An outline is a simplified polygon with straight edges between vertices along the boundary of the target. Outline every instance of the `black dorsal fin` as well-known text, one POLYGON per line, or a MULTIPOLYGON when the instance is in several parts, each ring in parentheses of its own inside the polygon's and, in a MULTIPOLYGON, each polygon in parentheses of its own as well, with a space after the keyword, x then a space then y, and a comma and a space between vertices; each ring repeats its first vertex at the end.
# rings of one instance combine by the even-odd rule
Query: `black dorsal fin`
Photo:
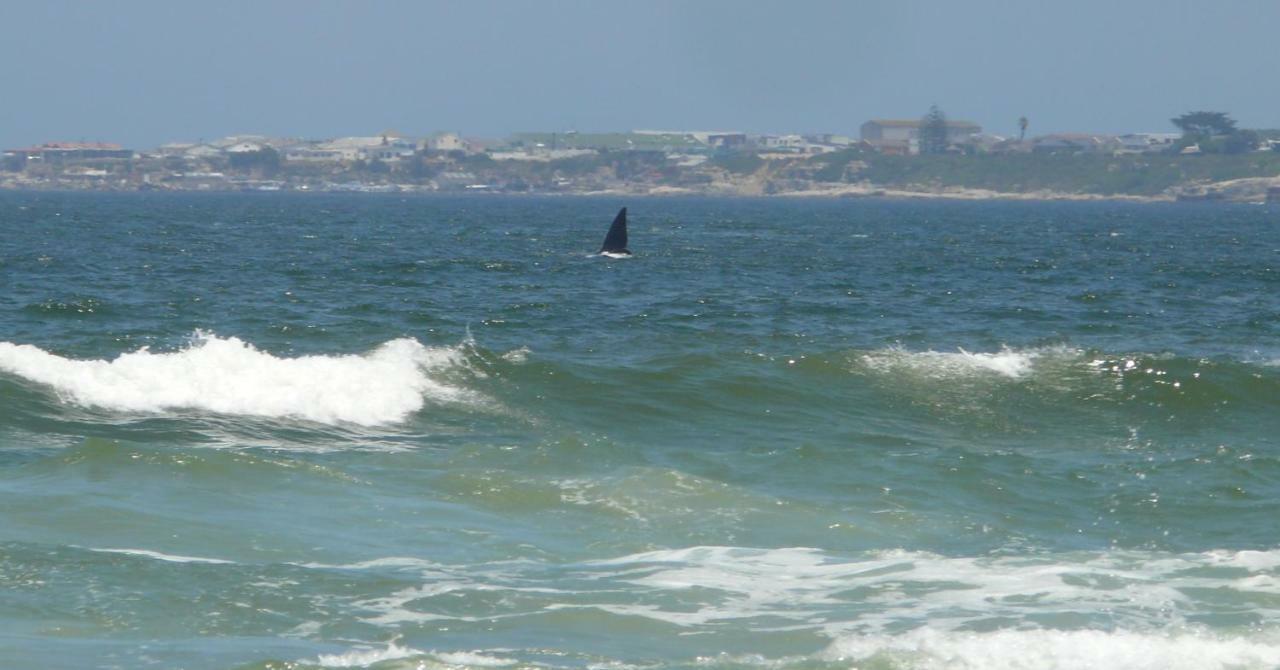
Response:
POLYGON ((627 207, 622 207, 616 216, 606 236, 600 253, 608 253, 631 254, 627 248, 628 237, 627 234, 627 221, 626 223, 627 207))

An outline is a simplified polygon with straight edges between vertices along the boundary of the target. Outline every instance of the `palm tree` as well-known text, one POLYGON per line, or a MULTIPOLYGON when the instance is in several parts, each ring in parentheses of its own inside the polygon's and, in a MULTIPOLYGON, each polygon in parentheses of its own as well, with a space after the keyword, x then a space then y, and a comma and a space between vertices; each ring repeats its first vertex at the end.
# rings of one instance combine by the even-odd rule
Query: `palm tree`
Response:
POLYGON ((1026 131, 1028 127, 1029 123, 1028 119, 1024 116, 1019 118, 1018 123, 1020 131, 1019 141, 1020 143, 1024 140, 1026 131))

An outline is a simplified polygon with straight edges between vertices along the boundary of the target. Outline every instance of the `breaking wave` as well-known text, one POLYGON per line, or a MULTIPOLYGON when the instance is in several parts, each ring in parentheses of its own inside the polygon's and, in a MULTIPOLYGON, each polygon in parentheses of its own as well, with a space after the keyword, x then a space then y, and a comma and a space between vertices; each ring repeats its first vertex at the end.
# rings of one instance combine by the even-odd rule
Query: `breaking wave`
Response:
POLYGON ((1067 402, 1079 405, 1103 403, 1120 404, 1138 403, 1158 407, 1214 411, 1226 404, 1241 407, 1274 409, 1280 382, 1274 367, 1247 359, 1139 352, 1112 353, 1062 346, 1004 349, 991 353, 916 351, 895 347, 877 350, 851 352, 843 362, 855 375, 871 377, 885 390, 917 396, 960 398, 977 407, 991 408, 1000 397, 1009 402, 1034 397, 1052 398, 1055 413, 1067 402))
POLYGON ((322 654, 316 659, 315 664, 324 668, 361 668, 388 661, 406 659, 423 655, 420 651, 410 648, 404 647, 392 642, 384 649, 357 649, 339 654, 322 654))
POLYGON ((1043 630, 1006 630, 978 633, 951 633, 927 628, 896 636, 849 636, 836 641, 823 654, 826 660, 866 667, 921 670, 1072 670, 1084 668, 1124 668, 1132 670, 1192 670, 1274 668, 1280 661, 1280 644, 1270 641, 1237 637, 1223 637, 1192 632, 1173 634, 1083 630, 1067 631, 1043 630))
POLYGON ((61 357, 31 345, 0 342, 0 370, 49 387, 65 402, 117 411, 151 413, 185 409, 227 414, 301 419, 329 424, 348 423, 368 426, 398 422, 423 408, 427 402, 465 402, 476 398, 470 391, 440 381, 432 375, 463 364, 462 347, 427 347, 412 337, 389 341, 364 354, 277 357, 237 338, 197 332, 188 346, 176 352, 156 353, 145 348, 107 360, 78 360, 61 357))
POLYGON ((972 353, 963 349, 952 352, 927 351, 919 352, 894 347, 863 353, 860 362, 872 371, 887 374, 908 374, 939 379, 971 376, 977 374, 985 374, 1012 379, 1020 379, 1031 373, 1036 363, 1047 359, 1060 360, 1078 359, 1083 354, 1078 350, 1059 347, 1018 350, 1006 348, 994 353, 972 353))
MULTIPOLYGON (((360 648, 339 654, 322 654, 313 663, 322 668, 365 668, 373 666, 381 667, 389 661, 415 660, 411 667, 420 669, 433 668, 497 668, 514 665, 516 661, 502 657, 467 651, 449 652, 426 652, 402 646, 393 641, 385 649, 371 648, 360 648)), ((304 667, 312 664, 306 661, 302 661, 295 665, 304 667)))

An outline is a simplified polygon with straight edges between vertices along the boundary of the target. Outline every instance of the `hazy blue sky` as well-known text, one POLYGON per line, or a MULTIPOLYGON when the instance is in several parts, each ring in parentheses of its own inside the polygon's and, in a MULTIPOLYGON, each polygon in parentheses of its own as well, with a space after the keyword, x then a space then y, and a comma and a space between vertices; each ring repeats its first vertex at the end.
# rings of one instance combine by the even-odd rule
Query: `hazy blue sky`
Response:
POLYGON ((921 117, 935 101, 952 118, 975 120, 991 132, 1015 134, 1017 117, 1028 116, 1032 134, 1059 131, 1172 131, 1168 118, 1193 108, 1228 111, 1247 127, 1280 127, 1280 0, 1201 1, 1155 0, 768 2, 450 2, 2 2, 0 12, 0 147, 62 139, 117 141, 136 148, 241 133, 315 137, 376 133, 390 127, 410 135, 445 129, 483 137, 522 130, 733 129, 751 132, 856 132, 862 121, 876 117, 921 117))

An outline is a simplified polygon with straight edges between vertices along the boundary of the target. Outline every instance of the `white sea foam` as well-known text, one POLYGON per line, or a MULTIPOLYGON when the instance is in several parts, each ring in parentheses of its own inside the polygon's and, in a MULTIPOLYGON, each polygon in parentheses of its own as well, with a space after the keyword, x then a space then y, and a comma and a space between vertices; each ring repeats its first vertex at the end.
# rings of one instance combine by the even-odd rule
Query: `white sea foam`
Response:
POLYGON ((226 564, 235 564, 228 560, 167 554, 150 550, 123 548, 87 548, 91 551, 102 553, 108 553, 129 555, 145 557, 166 562, 181 563, 226 564))
POLYGON ((363 668, 391 661, 413 658, 420 659, 413 667, 420 669, 427 668, 498 668, 514 665, 517 661, 476 651, 426 652, 399 645, 395 642, 390 642, 386 648, 355 649, 341 654, 321 655, 316 659, 315 664, 325 667, 342 668, 363 668))
POLYGON ((0 342, 0 370, 52 387, 67 402, 119 411, 144 412, 191 409, 230 414, 303 419, 319 422, 376 425, 400 421, 424 407, 426 402, 474 402, 476 395, 434 379, 432 375, 463 362, 459 348, 429 348, 412 338, 394 339, 362 355, 314 355, 286 358, 263 352, 237 338, 198 333, 187 348, 169 353, 154 353, 144 348, 109 360, 77 360, 60 357, 33 346, 0 342))
POLYGON ((359 601, 355 604, 359 609, 371 612, 373 616, 364 616, 361 620, 367 623, 380 626, 397 627, 402 624, 446 620, 473 622, 483 620, 493 620, 523 616, 524 612, 514 612, 484 617, 445 615, 415 609, 417 602, 447 594, 464 593, 499 592, 534 594, 552 598, 564 596, 566 592, 550 587, 521 585, 519 581, 497 572, 486 574, 481 582, 476 576, 445 572, 427 572, 422 575, 426 582, 423 586, 405 588, 394 592, 385 597, 359 601))
MULTIPOLYGON (((1012 556, 945 556, 927 552, 896 550, 841 555, 804 547, 764 549, 726 546, 698 546, 640 553, 570 565, 551 565, 535 560, 449 566, 396 556, 345 565, 363 570, 415 570, 420 581, 407 587, 398 577, 384 595, 349 603, 362 621, 392 631, 437 622, 490 623, 578 610, 659 621, 695 633, 725 629, 726 624, 758 631, 810 630, 829 639, 826 649, 814 656, 754 661, 747 657, 730 664, 782 668, 819 662, 846 666, 932 670, 941 668, 1015 670, 1085 668, 1189 669, 1274 668, 1280 665, 1280 634, 1267 628, 1212 630, 1205 621, 1230 601, 1233 614, 1264 622, 1280 619, 1280 550, 1213 551, 1181 554, 1128 550, 1053 553, 1012 556), (510 603, 499 610, 459 614, 455 603, 482 592, 484 601, 510 603)), ((518 663, 499 651, 417 651, 392 644, 385 648, 367 648, 320 658, 329 667, 361 667, 411 657, 416 668, 497 667, 518 663)))
POLYGON ((676 470, 644 467, 621 470, 617 475, 601 478, 572 478, 553 481, 561 490, 561 501, 619 515, 641 524, 660 524, 693 517, 712 518, 733 522, 741 519, 744 511, 773 502, 721 482, 693 476, 676 470))
POLYGON ((508 362, 520 364, 527 362, 528 357, 531 352, 529 348, 525 347, 521 347, 502 354, 501 358, 508 362))
POLYGON ((411 648, 400 646, 393 642, 383 649, 357 649, 340 654, 320 655, 315 662, 322 667, 345 668, 361 668, 388 661, 409 658, 423 655, 423 652, 411 648))
POLYGON ((1189 632, 1178 634, 1128 632, 1030 630, 1004 630, 988 632, 947 632, 930 629, 920 629, 899 635, 845 636, 834 642, 821 656, 830 661, 919 670, 1075 670, 1090 668, 1123 668, 1127 670, 1218 670, 1273 669, 1280 663, 1280 645, 1276 641, 1236 637, 1220 637, 1189 632))
POLYGON ((354 563, 340 564, 316 563, 318 562, 291 563, 300 567, 318 569, 361 570, 381 568, 426 570, 440 570, 448 568, 446 566, 423 559, 411 557, 383 557, 354 563))
POLYGON ((1030 373, 1038 359, 1072 352, 1058 348, 1018 350, 1006 348, 994 353, 972 353, 962 349, 955 352, 942 352, 932 351, 914 352, 896 347, 864 353, 860 361, 869 368, 880 373, 906 373, 933 378, 969 377, 980 374, 987 374, 1010 379, 1019 379, 1030 373))
POLYGON ((474 652, 440 652, 432 654, 435 658, 444 663, 455 666, 472 667, 502 667, 516 664, 515 660, 474 652))
POLYGON ((1016 557, 947 557, 921 552, 876 552, 854 559, 838 559, 813 548, 753 549, 730 547, 695 547, 646 553, 586 564, 593 570, 611 570, 615 580, 655 591, 715 591, 719 596, 702 599, 701 607, 668 610, 651 604, 607 604, 597 609, 689 626, 762 617, 791 622, 788 627, 814 628, 836 638, 850 634, 881 635, 926 624, 938 630, 958 632, 982 621, 1018 622, 1022 626, 1038 626, 1047 618, 1077 621, 1102 619, 1123 628, 1163 627, 1181 622, 1181 617, 1214 604, 1198 602, 1199 594, 1233 595, 1268 619, 1280 616, 1280 597, 1280 551, 1214 552, 1199 554, 1159 554, 1120 551, 1016 557))
POLYGON ((1206 554, 1211 564, 1241 568, 1254 572, 1280 570, 1280 551, 1269 551, 1246 550, 1237 552, 1217 551, 1206 554))

